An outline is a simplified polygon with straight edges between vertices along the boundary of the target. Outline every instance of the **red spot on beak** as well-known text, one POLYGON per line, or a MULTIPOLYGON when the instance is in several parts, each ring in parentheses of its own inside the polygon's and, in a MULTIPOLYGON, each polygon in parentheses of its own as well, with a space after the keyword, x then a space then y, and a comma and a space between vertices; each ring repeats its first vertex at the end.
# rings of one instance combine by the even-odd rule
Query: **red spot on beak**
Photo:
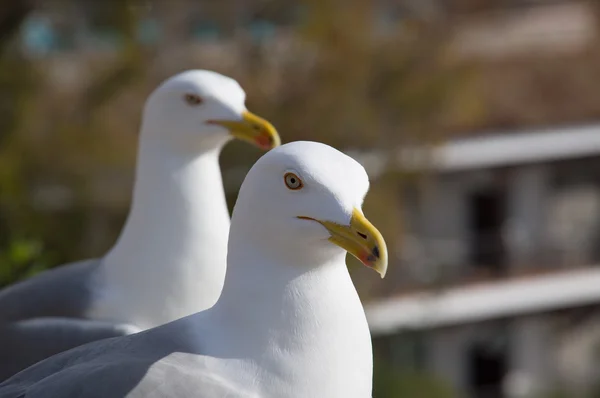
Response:
POLYGON ((270 136, 266 135, 260 135, 262 136, 257 136, 255 139, 256 145, 262 149, 267 149, 271 148, 272 144, 272 140, 270 136))
POLYGON ((362 253, 361 252, 359 259, 364 266, 370 267, 371 265, 370 266, 371 259, 368 253, 366 252, 362 253))

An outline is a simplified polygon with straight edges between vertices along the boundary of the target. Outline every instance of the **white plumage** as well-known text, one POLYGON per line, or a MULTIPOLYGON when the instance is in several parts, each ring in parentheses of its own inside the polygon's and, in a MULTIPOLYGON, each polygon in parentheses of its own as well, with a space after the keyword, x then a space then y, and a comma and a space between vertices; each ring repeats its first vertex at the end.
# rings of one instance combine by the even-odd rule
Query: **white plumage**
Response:
POLYGON ((247 111, 245 105, 245 93, 235 80, 210 71, 195 70, 182 73, 167 80, 151 94, 144 108, 140 137, 133 201, 126 223, 116 244, 103 258, 61 267, 19 284, 10 287, 0 292, 0 342, 0 380, 23 367, 52 354, 89 341, 153 327, 211 307, 220 295, 226 271, 227 240, 230 220, 224 193, 218 157, 223 146, 234 137, 249 141, 265 149, 279 145, 279 137, 271 124, 247 111))
POLYGON ((141 397, 326 397, 371 398, 372 374, 372 354, 369 330, 359 298, 348 273, 345 262, 346 249, 383 274, 387 263, 386 243, 378 232, 363 216, 360 208, 369 185, 365 170, 354 160, 326 145, 308 142, 295 142, 269 151, 252 167, 243 184, 232 216, 229 240, 228 269, 223 293, 217 304, 208 310, 138 334, 93 343, 53 357, 30 368, 0 386, 0 397, 16 397, 24 393, 29 397, 54 398, 116 396, 141 397))

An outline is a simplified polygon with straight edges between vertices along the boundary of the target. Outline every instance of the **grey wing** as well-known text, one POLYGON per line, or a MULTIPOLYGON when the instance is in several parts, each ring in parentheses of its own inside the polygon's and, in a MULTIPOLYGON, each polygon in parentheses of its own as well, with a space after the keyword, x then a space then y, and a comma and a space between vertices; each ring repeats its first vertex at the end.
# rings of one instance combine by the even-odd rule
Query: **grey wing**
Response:
POLYGON ((92 297, 90 277, 100 262, 97 258, 61 266, 42 273, 34 277, 7 287, 0 291, 0 324, 7 322, 42 317, 66 317, 79 318, 84 315, 92 297))
POLYGON ((216 398, 259 398, 257 394, 249 392, 247 387, 239 385, 234 381, 204 367, 197 361, 192 360, 186 361, 174 361, 169 356, 153 364, 142 380, 128 393, 127 398, 152 398, 175 397, 216 398))
POLYGON ((139 398, 189 398, 259 398, 256 394, 247 393, 244 388, 206 368, 203 356, 186 350, 180 345, 180 341, 166 338, 152 329, 134 335, 97 341, 62 353, 38 363, 14 376, 0 385, 0 398, 93 398, 116 397, 139 398))
POLYGON ((0 398, 37 397, 51 398, 90 397, 124 397, 127 393, 120 393, 128 384, 136 382, 134 375, 147 361, 142 358, 137 358, 135 350, 131 349, 130 338, 136 336, 126 336, 100 340, 71 349, 48 358, 35 364, 0 383, 0 398))
POLYGON ((249 393, 242 387, 233 384, 209 372, 196 370, 192 368, 184 369, 180 367, 174 368, 164 364, 159 359, 155 362, 126 358, 121 355, 115 355, 111 358, 106 358, 88 363, 80 363, 50 375, 33 384, 22 382, 4 386, 0 384, 0 398, 99 398, 112 397, 145 398, 260 398, 257 394, 249 393))
POLYGON ((33 319, 0 324, 0 382, 10 377, 20 371, 50 356, 90 342, 111 337, 126 335, 139 331, 136 327, 125 324, 117 324, 92 320, 63 318, 35 318, 33 319))

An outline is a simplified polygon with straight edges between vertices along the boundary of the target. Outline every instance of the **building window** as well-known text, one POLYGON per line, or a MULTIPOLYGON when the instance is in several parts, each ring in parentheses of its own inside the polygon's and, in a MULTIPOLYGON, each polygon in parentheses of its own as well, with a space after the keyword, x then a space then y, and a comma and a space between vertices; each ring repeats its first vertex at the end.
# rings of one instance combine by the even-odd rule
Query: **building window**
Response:
POLYGON ((475 267, 481 270, 485 270, 496 275, 504 275, 506 272, 506 254, 503 239, 503 226, 506 219, 505 199, 505 195, 503 191, 494 189, 487 189, 472 193, 469 198, 469 225, 471 233, 470 256, 470 263, 475 267))
POLYGON ((509 370, 510 334, 509 324, 504 322, 500 322, 492 326, 493 330, 479 335, 466 349, 466 358, 468 381, 469 389, 473 398, 505 398, 505 380, 509 370))

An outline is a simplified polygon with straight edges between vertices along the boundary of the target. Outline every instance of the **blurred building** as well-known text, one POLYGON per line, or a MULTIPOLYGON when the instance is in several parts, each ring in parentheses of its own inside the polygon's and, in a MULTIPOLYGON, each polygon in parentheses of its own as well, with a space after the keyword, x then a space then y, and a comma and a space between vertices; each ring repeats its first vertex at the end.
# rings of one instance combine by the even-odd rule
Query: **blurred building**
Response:
POLYGON ((588 64, 589 50, 598 34, 598 2, 559 1, 449 1, 414 2, 411 12, 453 20, 454 48, 465 57, 480 60, 489 95, 482 99, 491 110, 483 133, 468 133, 431 149, 405 148, 396 152, 353 152, 376 180, 384 165, 395 165, 398 170, 423 172, 427 181, 403 184, 401 197, 404 219, 402 245, 395 253, 398 270, 386 284, 386 293, 366 306, 377 356, 398 369, 430 372, 451 383, 459 397, 486 398, 543 396, 557 391, 568 391, 566 397, 588 397, 600 384, 600 207, 600 125, 594 124, 598 117, 598 98, 586 94, 575 81, 587 81, 579 67, 588 64), (546 72, 555 77, 554 84, 547 80, 547 98, 536 84, 546 72), (523 126, 546 126, 525 131, 523 126), (551 128, 550 124, 566 126, 580 126, 551 128))
MULTIPOLYGON (((430 156, 434 180, 424 200, 415 201, 413 187, 405 189, 406 237, 400 267, 404 269, 391 282, 397 291, 406 292, 419 285, 424 291, 398 294, 367 304, 367 313, 378 353, 398 367, 429 370, 452 383, 466 397, 525 397, 551 387, 566 385, 570 388, 586 389, 598 381, 600 362, 600 322, 597 317, 600 307, 600 250, 600 125, 578 128, 493 135, 451 141, 435 149, 430 156)), ((397 156, 404 169, 419 167, 420 163, 404 156, 397 156)))

